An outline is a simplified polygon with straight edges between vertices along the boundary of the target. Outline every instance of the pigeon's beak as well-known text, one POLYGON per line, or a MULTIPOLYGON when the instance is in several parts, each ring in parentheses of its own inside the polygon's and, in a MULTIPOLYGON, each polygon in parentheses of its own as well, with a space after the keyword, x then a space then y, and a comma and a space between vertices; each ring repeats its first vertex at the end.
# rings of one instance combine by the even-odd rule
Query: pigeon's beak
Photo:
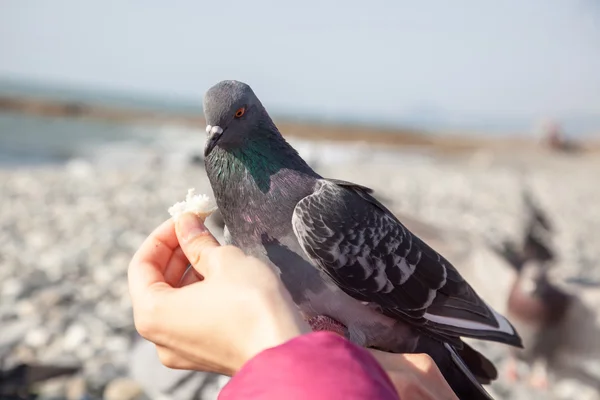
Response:
POLYGON ((223 133, 223 129, 219 126, 215 126, 207 125, 206 127, 206 131, 208 135, 204 151, 204 156, 207 157, 214 148, 219 140, 223 133))

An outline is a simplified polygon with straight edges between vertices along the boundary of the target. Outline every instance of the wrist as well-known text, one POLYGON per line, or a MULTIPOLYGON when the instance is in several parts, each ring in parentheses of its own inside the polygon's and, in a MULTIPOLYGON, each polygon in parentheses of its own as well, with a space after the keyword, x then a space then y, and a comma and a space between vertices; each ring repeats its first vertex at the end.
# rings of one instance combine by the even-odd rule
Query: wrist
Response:
POLYGON ((294 338, 313 331, 298 310, 296 306, 287 295, 282 297, 280 293, 275 296, 261 296, 257 310, 258 315, 253 325, 251 330, 246 337, 246 344, 242 350, 242 356, 235 373, 247 362, 263 351, 281 345, 294 338))

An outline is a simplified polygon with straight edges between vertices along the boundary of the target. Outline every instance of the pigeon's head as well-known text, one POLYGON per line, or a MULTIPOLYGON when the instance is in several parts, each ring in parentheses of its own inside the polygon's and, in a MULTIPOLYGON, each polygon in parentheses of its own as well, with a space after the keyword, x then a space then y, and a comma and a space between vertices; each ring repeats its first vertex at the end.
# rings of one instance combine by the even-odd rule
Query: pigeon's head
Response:
POLYGON ((204 152, 206 158, 217 145, 224 148, 233 148, 242 144, 245 138, 266 114, 265 110, 249 85, 238 81, 226 80, 218 83, 209 89, 204 96, 203 108, 207 125, 206 130, 208 135, 204 152))

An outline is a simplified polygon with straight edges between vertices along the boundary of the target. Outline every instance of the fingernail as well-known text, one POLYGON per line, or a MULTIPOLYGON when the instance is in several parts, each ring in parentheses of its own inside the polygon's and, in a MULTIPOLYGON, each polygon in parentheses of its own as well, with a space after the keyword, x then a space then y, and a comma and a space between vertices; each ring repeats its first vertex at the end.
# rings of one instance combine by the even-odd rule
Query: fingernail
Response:
POLYGON ((199 218, 195 215, 191 213, 186 213, 178 217, 177 223, 178 231, 180 236, 184 241, 188 241, 194 238, 199 235, 207 232, 208 230, 199 218))

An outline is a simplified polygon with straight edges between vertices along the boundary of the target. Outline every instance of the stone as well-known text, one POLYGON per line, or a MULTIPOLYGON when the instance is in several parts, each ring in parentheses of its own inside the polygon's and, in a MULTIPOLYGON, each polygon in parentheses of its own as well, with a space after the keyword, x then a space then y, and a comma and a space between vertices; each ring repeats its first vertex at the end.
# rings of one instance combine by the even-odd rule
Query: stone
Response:
POLYGON ((0 356, 5 351, 20 341, 36 322, 36 319, 24 319, 0 324, 0 330, 2 333, 0 336, 0 356))
POLYGON ((104 348, 108 351, 118 353, 123 353, 127 352, 130 346, 130 342, 126 337, 120 336, 111 336, 106 339, 104 348))
POLYGON ((104 400, 136 400, 141 399, 143 395, 143 391, 140 385, 132 379, 128 378, 118 378, 111 381, 106 387, 104 391, 103 396, 104 400))
POLYGON ((86 381, 84 377, 79 375, 80 376, 75 376, 70 379, 69 380, 66 385, 65 395, 67 400, 80 400, 85 399, 87 392, 87 385, 86 381))
POLYGON ((553 394, 556 399, 567 400, 575 399, 580 400, 600 400, 600 394, 597 389, 589 386, 582 386, 581 383, 576 380, 570 379, 563 379, 554 385, 553 390, 553 394))
POLYGON ((21 300, 15 305, 15 309, 20 318, 24 318, 35 317, 38 313, 40 309, 36 306, 32 300, 26 298, 21 300))
POLYGON ((49 342, 51 338, 51 334, 45 329, 41 327, 37 327, 28 331, 24 338, 24 343, 29 346, 36 348, 39 348, 44 346, 49 342))
POLYGON ((23 281, 13 277, 6 279, 2 282, 2 290, 1 295, 7 298, 18 299, 24 291, 25 287, 23 281))
POLYGON ((68 378, 58 377, 60 378, 56 378, 48 380, 36 385, 36 391, 40 399, 63 399, 67 397, 67 386, 68 378))
POLYGON ((29 274, 24 278, 23 282, 26 287, 23 294, 26 296, 30 295, 34 291, 47 285, 49 282, 47 275, 43 270, 35 269, 29 274))
POLYGON ((88 343, 82 343, 75 351, 75 352, 78 358, 82 360, 86 360, 89 359, 94 356, 96 352, 96 348, 90 344, 88 343))
POLYGON ((65 350, 74 350, 85 342, 88 335, 88 333, 86 329, 83 325, 75 323, 75 324, 70 325, 64 335, 63 342, 65 350))

